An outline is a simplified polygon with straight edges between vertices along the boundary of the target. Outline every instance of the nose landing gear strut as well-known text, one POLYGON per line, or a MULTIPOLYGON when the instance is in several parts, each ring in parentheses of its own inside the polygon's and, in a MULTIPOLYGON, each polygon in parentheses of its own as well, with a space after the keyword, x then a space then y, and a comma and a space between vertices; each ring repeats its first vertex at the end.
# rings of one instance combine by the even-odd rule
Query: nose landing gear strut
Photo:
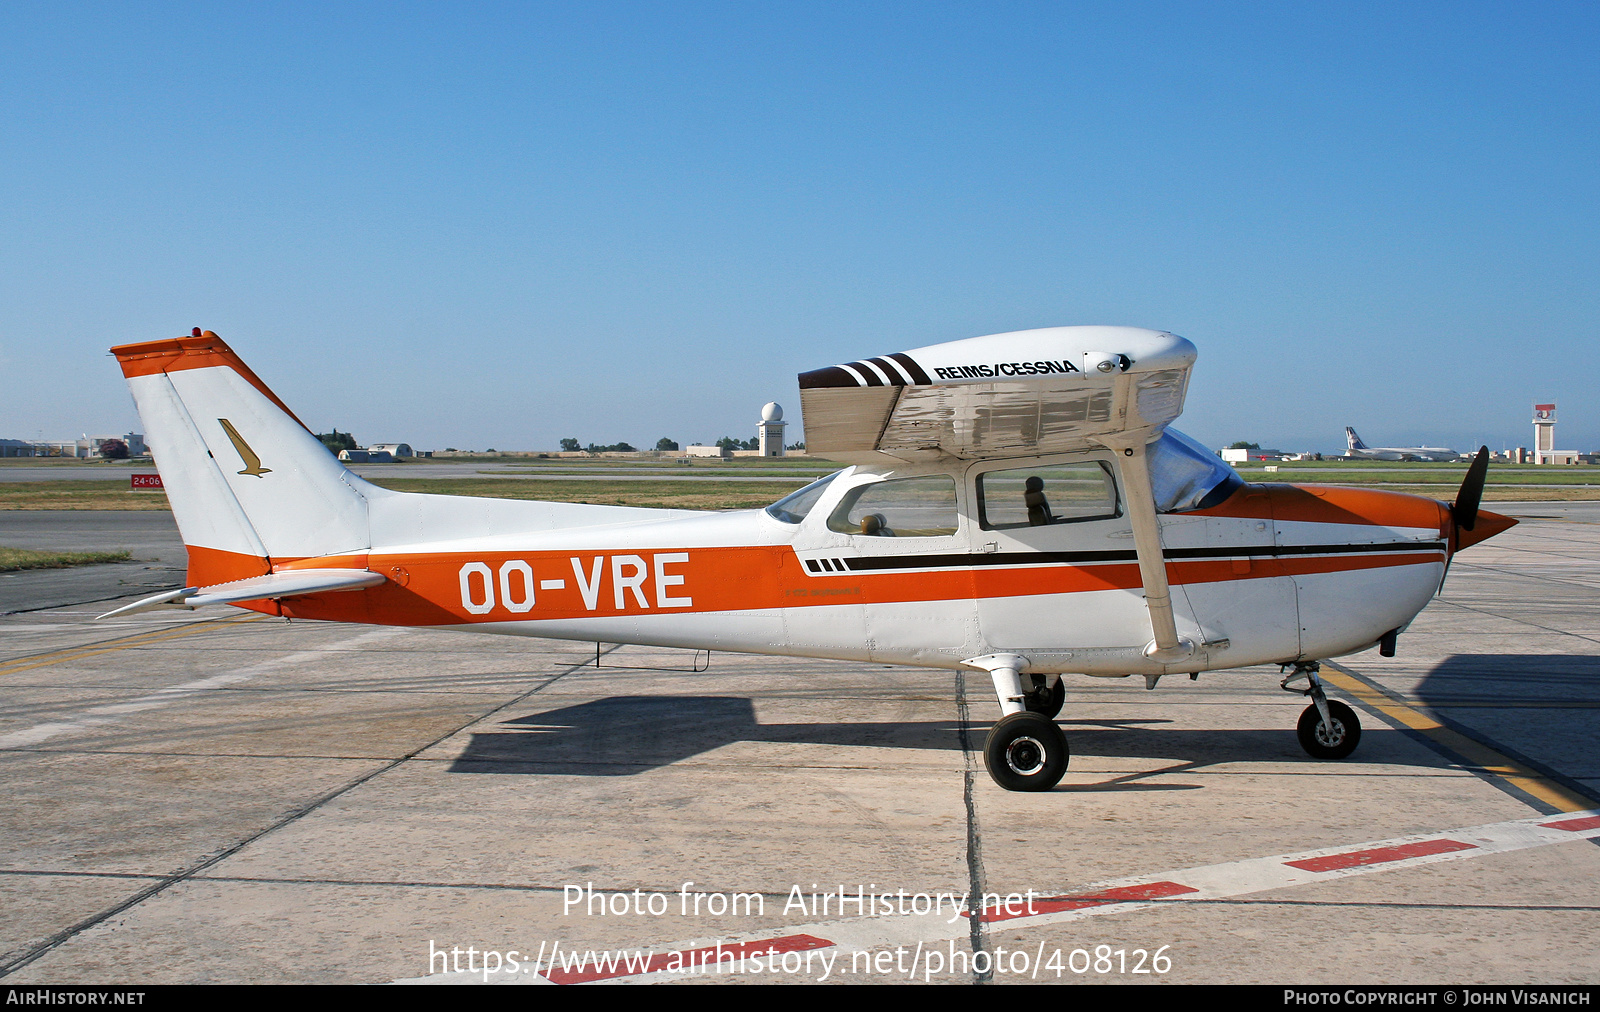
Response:
POLYGON ((1361 729, 1355 711, 1340 701, 1327 699, 1318 674, 1321 665, 1316 661, 1295 662, 1281 683, 1283 689, 1310 697, 1313 703, 1303 711, 1297 725, 1297 737, 1304 750, 1314 758, 1322 760, 1340 760, 1349 756, 1359 744, 1361 729), (1305 689, 1290 684, 1303 677, 1308 681, 1305 689))

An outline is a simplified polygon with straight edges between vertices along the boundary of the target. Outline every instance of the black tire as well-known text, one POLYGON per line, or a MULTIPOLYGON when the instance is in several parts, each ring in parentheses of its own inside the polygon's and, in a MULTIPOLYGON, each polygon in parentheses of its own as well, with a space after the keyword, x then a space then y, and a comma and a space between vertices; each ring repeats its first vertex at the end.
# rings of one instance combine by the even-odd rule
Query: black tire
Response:
POLYGON ((1043 687, 1026 695, 1025 704, 1027 710, 1053 720, 1063 709, 1065 698, 1065 687, 1064 680, 1058 677, 1054 687, 1043 687))
POLYGON ((1066 771, 1070 756, 1066 736, 1052 720, 1040 714, 1024 711, 1005 716, 992 727, 985 744, 985 764, 991 776, 999 786, 1011 791, 1048 791, 1057 785, 1066 771))
POLYGON ((1327 700, 1327 707, 1334 726, 1331 732, 1324 724, 1315 704, 1308 706, 1301 716, 1297 726, 1297 736, 1304 750, 1312 757, 1321 760, 1341 760, 1350 755, 1359 744, 1361 729, 1355 712, 1341 701, 1327 700))

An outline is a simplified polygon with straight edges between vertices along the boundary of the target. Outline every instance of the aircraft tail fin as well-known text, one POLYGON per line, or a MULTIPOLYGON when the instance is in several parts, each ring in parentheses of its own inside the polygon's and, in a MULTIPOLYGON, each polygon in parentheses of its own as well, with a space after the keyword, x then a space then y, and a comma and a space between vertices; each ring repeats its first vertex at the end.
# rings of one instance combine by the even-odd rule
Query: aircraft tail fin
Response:
POLYGON ((275 564, 311 557, 362 552, 370 547, 368 501, 383 492, 349 472, 215 333, 195 331, 194 336, 113 347, 128 382, 189 555, 189 585, 205 586, 269 574, 275 564))
POLYGON ((1345 429, 1347 437, 1347 448, 1350 450, 1361 450, 1368 449, 1367 445, 1363 442, 1353 427, 1346 426, 1345 429))

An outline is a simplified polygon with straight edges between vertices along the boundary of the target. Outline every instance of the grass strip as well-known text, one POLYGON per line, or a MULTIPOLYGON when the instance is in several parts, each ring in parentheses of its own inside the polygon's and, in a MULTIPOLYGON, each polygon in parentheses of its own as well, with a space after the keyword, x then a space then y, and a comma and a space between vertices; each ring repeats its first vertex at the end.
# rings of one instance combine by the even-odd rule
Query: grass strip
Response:
POLYGON ((0 546, 0 573, 22 570, 55 568, 130 561, 130 551, 69 552, 41 551, 0 546))
MULTIPOLYGON (((1287 482, 1301 484, 1336 484, 1389 487, 1418 484, 1443 485, 1459 485, 1466 472, 1440 472, 1434 473, 1410 471, 1387 472, 1340 471, 1261 472, 1257 471, 1239 471, 1240 477, 1253 482, 1287 482)), ((1491 468, 1486 479, 1488 485, 1503 484, 1507 485, 1528 484, 1541 485, 1600 486, 1600 472, 1588 469, 1552 473, 1548 470, 1537 472, 1519 472, 1497 471, 1491 468)))
POLYGON ((133 492, 122 482, 99 480, 62 480, 30 482, 0 482, 0 510, 113 510, 138 511, 171 509, 166 496, 161 490, 133 492))
POLYGON ((787 480, 736 483, 689 481, 592 481, 472 479, 377 478, 374 483, 396 491, 518 499, 677 509, 724 510, 764 507, 809 482, 809 475, 787 480))
MULTIPOLYGON (((807 483, 816 473, 808 468, 807 473, 768 481, 728 482, 694 480, 638 481, 621 474, 611 481, 563 480, 559 478, 440 478, 384 476, 370 480, 383 487, 399 491, 468 496, 696 510, 723 510, 764 507, 807 483)), ((170 510, 166 495, 160 491, 131 492, 115 481, 79 481, 0 482, 0 510, 170 510)), ((1241 475, 1250 480, 1286 481, 1312 485, 1329 483, 1406 492, 1447 502, 1455 496, 1454 483, 1393 482, 1393 476, 1375 468, 1375 473, 1341 473, 1333 483, 1319 475, 1264 473, 1241 475)), ((1483 501, 1556 501, 1600 499, 1600 487, 1546 483, 1535 487, 1495 484, 1492 470, 1483 501)))

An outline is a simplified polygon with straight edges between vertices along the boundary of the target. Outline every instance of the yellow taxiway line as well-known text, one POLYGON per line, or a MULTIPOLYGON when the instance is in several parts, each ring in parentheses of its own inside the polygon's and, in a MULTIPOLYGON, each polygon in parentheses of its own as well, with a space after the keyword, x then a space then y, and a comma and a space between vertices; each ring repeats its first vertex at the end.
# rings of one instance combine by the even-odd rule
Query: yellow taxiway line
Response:
POLYGON ((260 620, 258 616, 234 618, 201 620, 177 629, 161 629, 132 635, 122 639, 87 647, 66 648, 25 657, 6 663, 0 663, 0 676, 36 668, 52 665, 173 639, 202 631, 260 620))
POLYGON ((1489 746, 1447 727, 1420 710, 1387 694, 1353 671, 1331 662, 1323 662, 1320 678, 1350 694, 1365 704, 1403 725, 1419 732, 1463 759, 1469 764, 1564 812, 1588 810, 1597 807, 1595 800, 1551 780, 1489 746))

